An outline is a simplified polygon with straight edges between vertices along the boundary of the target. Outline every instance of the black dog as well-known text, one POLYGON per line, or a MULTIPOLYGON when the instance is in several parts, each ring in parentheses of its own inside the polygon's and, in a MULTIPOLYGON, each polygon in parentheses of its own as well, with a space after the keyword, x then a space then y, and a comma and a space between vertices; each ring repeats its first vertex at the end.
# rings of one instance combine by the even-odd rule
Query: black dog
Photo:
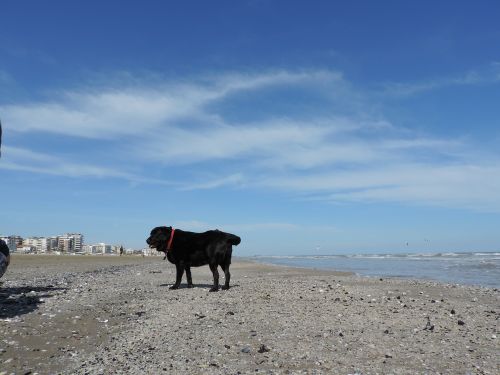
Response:
POLYGON ((225 274, 225 283, 222 289, 229 289, 230 275, 229 268, 231 263, 232 249, 232 245, 238 245, 241 241, 240 237, 235 235, 217 230, 213 230, 202 233, 197 233, 184 231, 163 226, 154 228, 151 232, 150 236, 146 241, 150 248, 156 248, 157 251, 164 252, 167 259, 176 266, 176 283, 169 289, 177 289, 181 282, 182 276, 185 269, 188 285, 188 287, 193 287, 190 267, 196 267, 208 264, 212 272, 214 285, 210 290, 212 292, 219 290, 219 280, 218 265, 222 268, 225 274))

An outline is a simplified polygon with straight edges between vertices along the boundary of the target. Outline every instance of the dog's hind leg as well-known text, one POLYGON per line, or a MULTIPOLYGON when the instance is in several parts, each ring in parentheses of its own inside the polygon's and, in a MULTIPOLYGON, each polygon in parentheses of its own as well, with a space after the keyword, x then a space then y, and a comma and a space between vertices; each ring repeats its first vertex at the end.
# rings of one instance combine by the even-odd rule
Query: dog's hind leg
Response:
POLYGON ((213 292, 218 291, 219 287, 219 277, 218 268, 217 264, 211 264, 209 265, 211 272, 212 270, 214 284, 212 288, 211 287, 210 292, 213 292))
POLYGON ((184 264, 176 264, 176 280, 175 284, 170 287, 170 289, 178 289, 180 285, 181 281, 184 271, 184 264))
POLYGON ((225 281, 224 285, 221 289, 225 290, 229 289, 230 285, 230 279, 231 277, 229 269, 231 263, 232 247, 228 242, 227 247, 227 251, 225 256, 222 262, 220 265, 224 272, 225 276, 225 281))
POLYGON ((188 288, 192 288, 193 286, 192 278, 191 273, 190 267, 188 266, 186 266, 185 269, 186 273, 187 283, 188 288))
POLYGON ((225 282, 223 287, 222 285, 222 289, 225 290, 229 289, 230 279, 231 276, 229 270, 230 263, 225 263, 222 267, 224 271, 225 277, 225 282))

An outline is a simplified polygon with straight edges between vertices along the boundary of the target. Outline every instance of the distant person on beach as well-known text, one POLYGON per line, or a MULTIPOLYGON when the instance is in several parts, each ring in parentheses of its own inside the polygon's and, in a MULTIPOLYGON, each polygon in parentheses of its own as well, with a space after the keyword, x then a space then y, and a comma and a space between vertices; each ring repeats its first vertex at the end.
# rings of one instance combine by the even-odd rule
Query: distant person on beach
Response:
POLYGON ((124 251, 123 246, 121 246, 119 252, 119 253, 121 257, 124 251))
POLYGON ((0 278, 4 275, 10 262, 10 252, 9 248, 6 243, 2 240, 0 240, 0 278))

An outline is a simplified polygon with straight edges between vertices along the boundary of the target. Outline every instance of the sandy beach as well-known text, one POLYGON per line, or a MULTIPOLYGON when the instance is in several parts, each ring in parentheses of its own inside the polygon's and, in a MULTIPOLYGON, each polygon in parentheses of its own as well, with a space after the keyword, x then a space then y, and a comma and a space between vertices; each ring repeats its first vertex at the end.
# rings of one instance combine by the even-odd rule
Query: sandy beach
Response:
POLYGON ((14 255, 11 266, 0 282, 0 374, 321 374, 500 374, 498 334, 500 310, 500 292, 495 289, 413 280, 364 278, 344 273, 263 265, 236 258, 231 268, 233 288, 210 294, 211 274, 207 266, 193 269, 194 288, 167 289, 174 280, 175 267, 159 257, 36 256, 14 255))

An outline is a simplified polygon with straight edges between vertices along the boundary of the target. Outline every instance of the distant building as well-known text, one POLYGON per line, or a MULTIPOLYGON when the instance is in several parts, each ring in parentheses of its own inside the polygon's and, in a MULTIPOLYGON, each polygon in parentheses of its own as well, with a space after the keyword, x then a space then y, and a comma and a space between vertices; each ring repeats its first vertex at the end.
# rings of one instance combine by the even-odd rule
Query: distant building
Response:
POLYGON ((29 246, 34 248, 34 252, 39 253, 46 253, 48 249, 48 242, 46 237, 31 237, 23 240, 22 243, 23 246, 29 246))
POLYGON ((88 254, 92 254, 92 245, 83 245, 82 248, 82 253, 88 254))
MULTIPOLYGON (((0 239, 4 240, 8 246, 11 252, 30 253, 48 253, 53 252, 62 253, 105 254, 120 254, 120 245, 112 245, 104 243, 99 243, 92 245, 84 245, 84 235, 77 233, 67 233, 59 236, 41 237, 29 237, 24 239, 18 235, 4 236, 0 236, 0 239)), ((154 249, 147 248, 139 249, 133 249, 129 248, 124 250, 124 254, 150 256, 164 255, 154 249)))
POLYGON ((47 250, 50 252, 54 251, 58 251, 58 237, 56 236, 52 236, 47 238, 47 250))
POLYGON ((95 254, 112 254, 113 252, 113 247, 114 246, 103 243, 97 243, 99 244, 92 245, 92 253, 95 254))
POLYGON ((27 245, 23 245, 17 248, 17 252, 24 253, 36 253, 36 248, 35 246, 27 245))
POLYGON ((76 252, 81 252, 83 244, 83 235, 78 233, 68 233, 57 237, 58 244, 57 247, 58 251, 65 253, 76 252))
POLYGON ((143 248, 141 251, 143 255, 148 256, 164 255, 163 253, 159 252, 155 249, 147 248, 143 248))
POLYGON ((71 248, 72 248, 71 239, 66 237, 67 236, 60 236, 62 237, 58 237, 58 245, 57 247, 58 251, 63 252, 70 252, 71 248))

